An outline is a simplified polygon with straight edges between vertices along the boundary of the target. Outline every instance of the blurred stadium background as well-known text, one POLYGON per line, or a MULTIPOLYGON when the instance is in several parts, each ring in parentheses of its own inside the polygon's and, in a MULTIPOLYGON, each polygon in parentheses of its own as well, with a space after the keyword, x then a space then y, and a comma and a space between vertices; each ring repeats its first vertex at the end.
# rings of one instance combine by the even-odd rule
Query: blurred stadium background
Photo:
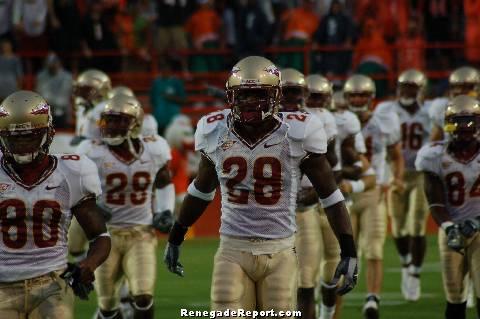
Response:
MULTIPOLYGON (((75 119, 70 100, 72 77, 89 67, 107 71, 114 85, 124 85, 133 89, 147 111, 156 116, 161 134, 176 115, 185 114, 195 123, 200 116, 224 106, 223 88, 228 70, 238 59, 248 55, 266 55, 281 67, 293 67, 307 74, 322 73, 338 86, 352 72, 368 74, 376 80, 378 102, 394 96, 396 78, 401 71, 413 67, 424 71, 429 77, 428 98, 445 95, 448 84, 447 78, 451 70, 462 65, 480 66, 480 0, 342 0, 89 0, 3 0, 0 5, 0 100, 20 88, 38 90, 54 107, 57 132, 54 151, 69 151, 68 141, 73 135, 75 119)), ((179 318, 179 308, 208 309, 211 268, 218 240, 198 237, 217 237, 219 222, 219 205, 218 198, 188 235, 193 239, 185 245, 183 259, 187 276, 182 280, 166 272, 161 261, 164 241, 159 244, 159 271, 156 300, 158 318, 179 318)), ((382 315, 390 319, 405 318, 438 318, 444 307, 434 225, 430 222, 428 255, 423 277, 423 296, 420 302, 409 304, 402 300, 399 290, 400 277, 397 258, 391 240, 386 244, 386 274, 382 304, 382 315)), ((359 318, 364 296, 364 281, 346 300, 342 313, 344 317, 359 318)), ((92 295, 89 302, 78 302, 78 318, 89 318, 95 309, 95 299, 92 295)))

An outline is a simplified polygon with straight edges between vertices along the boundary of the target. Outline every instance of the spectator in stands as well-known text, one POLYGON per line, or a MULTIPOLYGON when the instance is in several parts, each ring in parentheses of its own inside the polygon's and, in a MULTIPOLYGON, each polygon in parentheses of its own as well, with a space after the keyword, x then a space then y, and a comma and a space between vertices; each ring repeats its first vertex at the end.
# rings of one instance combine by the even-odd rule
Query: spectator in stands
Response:
POLYGON ((102 51, 112 54, 119 49, 117 40, 108 23, 107 18, 104 14, 102 4, 100 1, 92 1, 89 5, 87 14, 85 15, 81 24, 82 36, 82 49, 84 54, 89 60, 89 67, 92 67, 100 69, 106 72, 117 72, 120 70, 121 60, 119 56, 112 55, 108 56, 103 55, 99 56, 94 54, 102 54, 102 51))
POLYGON ((233 41, 230 45, 234 48, 237 60, 250 55, 262 55, 263 49, 267 44, 267 38, 272 28, 272 24, 269 23, 269 19, 262 8, 262 3, 254 0, 248 0, 244 1, 240 0, 234 6, 228 7, 224 13, 224 17, 230 17, 228 21, 230 21, 229 25, 231 29, 233 41))
POLYGON ((14 53, 11 41, 8 39, 4 39, 0 41, 0 102, 9 95, 14 92, 18 90, 22 87, 22 76, 23 78, 22 64, 19 58, 14 53))
POLYGON ((35 91, 45 98, 52 108, 53 122, 55 128, 66 128, 68 124, 72 86, 72 74, 64 69, 59 59, 56 54, 51 53, 46 57, 45 66, 38 74, 36 80, 36 86, 35 91))
POLYGON ((421 32, 421 29, 417 18, 412 17, 409 22, 408 27, 408 31, 400 36, 396 43, 396 50, 395 50, 397 61, 397 71, 400 72, 410 68, 415 68, 421 70, 425 70, 425 51, 424 47, 426 44, 421 32))
POLYGON ((138 53, 140 57, 146 61, 151 61, 151 56, 149 52, 149 47, 152 43, 151 35, 153 30, 152 29, 153 24, 157 17, 154 4, 152 1, 146 0, 141 0, 137 2, 135 9, 134 32, 135 41, 135 45, 138 49, 138 53))
POLYGON ((5 1, 0 1, 0 40, 6 38, 12 41, 12 43, 14 39, 13 32, 13 24, 12 20, 13 12, 13 0, 3 0, 5 1))
MULTIPOLYGON (((332 0, 331 7, 329 13, 323 17, 315 36, 315 41, 321 45, 326 45, 343 46, 347 47, 351 45, 354 36, 353 23, 349 16, 344 13, 343 6, 339 0, 332 0)), ((335 52, 325 52, 320 55, 320 60, 318 64, 322 73, 329 75, 333 74, 337 75, 346 74, 351 64, 351 51, 337 51, 335 52)))
POLYGON ((159 129, 159 134, 163 134, 164 130, 170 123, 173 118, 180 113, 180 108, 186 101, 186 93, 183 81, 180 79, 173 76, 164 76, 160 75, 153 83, 150 92, 150 103, 152 106, 152 113, 158 123, 159 129))
MULTIPOLYGON (((281 46, 287 47, 302 48, 311 40, 314 33, 317 29, 319 24, 319 18, 314 12, 314 0, 302 0, 302 4, 297 8, 287 10, 282 16, 280 25, 282 38, 281 46)), ((282 67, 289 67, 294 68, 304 73, 304 52, 294 53, 284 53, 278 56, 278 65, 282 67)))
POLYGON ((70 54, 78 52, 80 48, 81 33, 80 28, 80 16, 78 10, 77 4, 75 0, 52 0, 52 5, 51 9, 50 22, 51 29, 49 37, 50 48, 62 56, 64 61, 68 67, 72 68, 72 60, 69 56, 70 54))
MULTIPOLYGON (((213 7, 213 0, 197 0, 198 8, 190 17, 187 21, 185 28, 190 37, 192 48, 199 50, 204 49, 214 49, 219 48, 224 39, 221 39, 220 29, 222 25, 222 22, 219 16, 213 7)), ((200 54, 194 54, 191 58, 190 70, 196 72, 219 71, 222 69, 222 58, 216 55, 200 54)))
POLYGON ((193 1, 181 0, 156 0, 157 10, 157 18, 156 22, 157 26, 157 34, 155 38, 155 43, 159 53, 158 63, 161 70, 167 70, 171 69, 171 62, 175 62, 180 64, 180 66, 184 71, 187 70, 187 62, 186 57, 169 51, 171 50, 177 50, 186 49, 188 46, 185 32, 184 25, 191 12, 193 1))
POLYGON ((465 52, 465 56, 468 62, 478 67, 480 66, 480 4, 480 0, 464 0, 465 27, 465 43, 466 47, 465 52))
POLYGON ((368 19, 365 23, 362 29, 362 33, 358 39, 354 49, 353 68, 356 73, 360 73, 371 76, 378 77, 385 77, 384 79, 375 79, 375 83, 377 88, 377 97, 383 97, 387 94, 388 86, 388 82, 385 78, 387 74, 391 69, 392 65, 392 54, 390 48, 384 39, 382 29, 378 28, 376 22, 372 19, 368 19))

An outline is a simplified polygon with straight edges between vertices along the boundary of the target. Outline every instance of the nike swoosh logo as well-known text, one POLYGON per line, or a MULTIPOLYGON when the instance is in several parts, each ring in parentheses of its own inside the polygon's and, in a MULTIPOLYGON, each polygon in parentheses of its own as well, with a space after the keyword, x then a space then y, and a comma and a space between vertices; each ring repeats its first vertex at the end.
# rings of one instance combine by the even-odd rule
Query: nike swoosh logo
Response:
POLYGON ((140 164, 144 164, 149 163, 149 161, 140 161, 140 164))
POLYGON ((283 142, 278 142, 280 143, 270 144, 265 143, 264 145, 264 148, 269 148, 280 144, 283 142))
POLYGON ((48 186, 48 184, 45 188, 46 190, 50 190, 55 189, 61 187, 59 186, 48 186))

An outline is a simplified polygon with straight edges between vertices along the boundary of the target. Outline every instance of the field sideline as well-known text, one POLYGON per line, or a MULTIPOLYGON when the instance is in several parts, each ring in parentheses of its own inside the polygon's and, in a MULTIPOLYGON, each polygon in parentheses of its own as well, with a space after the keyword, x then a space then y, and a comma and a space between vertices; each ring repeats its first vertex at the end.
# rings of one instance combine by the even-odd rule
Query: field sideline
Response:
MULTIPOLYGON (((213 259, 218 243, 218 239, 195 239, 187 241, 183 246, 181 261, 185 267, 185 277, 181 278, 169 273, 164 266, 162 261, 165 242, 161 239, 158 249, 158 274, 155 298, 156 314, 155 318, 168 319, 180 318, 180 308, 186 308, 193 310, 209 310, 209 293, 213 259)), ((388 239, 385 248, 385 276, 381 307, 381 317, 391 319, 430 319, 443 318, 444 301, 436 236, 428 236, 428 248, 422 279, 422 299, 416 303, 409 303, 403 300, 399 290, 400 278, 400 271, 398 259, 391 238, 388 239)), ((365 277, 362 271, 359 284, 345 299, 341 318, 355 319, 362 318, 361 311, 365 295, 365 277)), ((96 297, 92 294, 89 301, 77 301, 75 318, 86 319, 92 318, 96 307, 96 297)), ((476 318, 474 310, 469 310, 468 318, 476 318)))

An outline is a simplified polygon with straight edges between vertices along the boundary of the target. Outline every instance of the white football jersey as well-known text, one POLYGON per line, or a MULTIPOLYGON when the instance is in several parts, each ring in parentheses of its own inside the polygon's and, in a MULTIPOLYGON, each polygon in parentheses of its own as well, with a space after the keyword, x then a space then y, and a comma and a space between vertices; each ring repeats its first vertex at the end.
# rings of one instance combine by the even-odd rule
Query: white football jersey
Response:
POLYGON ((142 135, 145 136, 150 136, 157 135, 158 133, 158 123, 154 116, 151 114, 145 114, 144 116, 142 128, 142 135))
POLYGON ((324 129, 327 139, 327 141, 330 141, 337 136, 338 133, 337 126, 335 118, 331 112, 323 108, 306 108, 308 112, 315 115, 320 119, 323 124, 324 129))
POLYGON ((420 107, 418 111, 412 114, 407 111, 400 105, 398 101, 389 101, 378 104, 376 111, 391 113, 395 112, 398 116, 401 127, 402 151, 405 162, 405 171, 415 171, 415 161, 417 153, 422 146, 428 143, 431 127, 431 121, 429 115, 429 109, 432 103, 426 103, 420 107))
POLYGON ((445 118, 445 113, 448 103, 449 99, 445 97, 439 97, 441 98, 437 98, 430 101, 430 106, 428 112, 430 119, 432 124, 437 126, 443 129, 445 122, 444 124, 445 118))
POLYGON ((360 122, 358 118, 353 112, 346 110, 339 110, 333 114, 336 124, 337 128, 337 133, 335 149, 338 160, 338 163, 334 170, 340 170, 342 161, 341 152, 341 146, 347 137, 354 135, 355 139, 355 148, 358 153, 362 154, 366 153, 366 149, 365 142, 363 136, 361 132, 361 126, 360 122))
POLYGON ((23 184, 2 158, 0 173, 0 221, 2 232, 0 243, 0 282, 12 282, 32 278, 65 268, 67 263, 67 234, 72 216, 71 209, 85 199, 98 196, 101 192, 100 183, 96 166, 92 161, 82 155, 52 155, 55 164, 37 183, 29 187, 23 184))
POLYGON ((401 141, 401 136, 399 120, 395 113, 387 112, 382 112, 382 110, 375 110, 369 120, 362 129, 362 134, 365 140, 367 151, 366 156, 375 171, 378 185, 384 182, 384 176, 386 169, 387 147, 401 141))
POLYGON ((456 159, 447 152, 447 148, 448 142, 442 141, 425 145, 418 153, 416 161, 416 167, 418 171, 423 171, 430 172, 440 177, 444 186, 446 202, 446 209, 454 222, 460 222, 469 218, 480 216, 480 152, 475 155, 473 159, 467 162, 462 162, 456 159))
POLYGON ((234 131, 231 121, 230 110, 223 110, 203 117, 198 123, 195 138, 195 148, 209 158, 215 166, 220 184, 222 200, 222 210, 220 234, 241 237, 284 238, 292 236, 296 230, 295 213, 297 194, 301 174, 299 166, 308 153, 325 154, 327 149, 327 141, 323 126, 318 118, 309 113, 297 112, 280 113, 281 120, 275 129, 254 145, 250 145, 234 131))
POLYGON ((109 149, 108 145, 100 142, 85 140, 79 145, 78 152, 83 153, 93 160, 97 166, 100 177, 103 194, 99 199, 101 204, 111 210, 112 214, 112 219, 108 221, 108 225, 114 227, 128 227, 138 225, 151 225, 152 221, 152 197, 153 185, 157 172, 164 167, 171 158, 170 148, 164 139, 158 135, 141 138, 141 145, 140 158, 129 162, 124 161, 109 149))

